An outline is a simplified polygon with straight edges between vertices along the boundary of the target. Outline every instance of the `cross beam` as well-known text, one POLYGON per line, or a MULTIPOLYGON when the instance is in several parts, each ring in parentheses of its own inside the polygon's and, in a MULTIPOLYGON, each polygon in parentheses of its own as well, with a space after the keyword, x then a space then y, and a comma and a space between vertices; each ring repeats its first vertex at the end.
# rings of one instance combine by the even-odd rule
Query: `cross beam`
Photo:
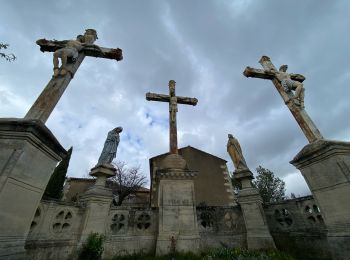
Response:
POLYGON ((151 92, 146 93, 146 100, 150 101, 169 102, 169 124, 170 154, 178 154, 177 137, 177 123, 176 116, 177 108, 177 104, 196 105, 198 101, 196 98, 192 98, 186 97, 176 96, 175 91, 175 81, 170 79, 169 84, 169 95, 158 94, 154 93, 149 93, 151 92))
MULTIPOLYGON (((119 61, 123 59, 122 52, 122 50, 118 48, 114 49, 113 48, 109 48, 99 47, 99 49, 95 48, 97 47, 93 45, 89 46, 85 46, 83 52, 85 56, 96 57, 100 58, 113 59, 119 61)), ((39 45, 42 52, 55 52, 55 51, 65 47, 65 44, 69 41, 60 41, 52 40, 54 41, 44 39, 40 39, 36 41, 37 45, 39 45)))
POLYGON ((320 132, 305 110, 303 106, 296 99, 292 92, 293 91, 288 91, 283 87, 281 79, 289 81, 292 86, 297 85, 293 81, 302 83, 305 79, 304 75, 298 74, 289 74, 284 71, 278 71, 272 63, 269 57, 263 55, 259 62, 262 65, 263 69, 258 69, 247 67, 246 68, 243 73, 247 77, 258 78, 272 80, 272 82, 292 114, 299 125, 304 134, 310 143, 323 138, 322 134, 320 132))
POLYGON ((79 35, 76 40, 69 40, 61 41, 41 39, 37 41, 41 51, 46 52, 54 52, 54 69, 55 73, 44 89, 25 116, 24 119, 37 119, 45 123, 49 117, 74 75, 77 71, 85 56, 113 59, 119 61, 123 59, 122 50, 118 48, 114 49, 100 47, 93 44, 97 37, 97 32, 93 29, 87 29, 84 35, 79 35), (58 57, 60 57, 62 64, 60 68, 56 67, 58 62, 58 57), (73 53, 76 52, 76 57, 73 58, 69 56, 73 53))

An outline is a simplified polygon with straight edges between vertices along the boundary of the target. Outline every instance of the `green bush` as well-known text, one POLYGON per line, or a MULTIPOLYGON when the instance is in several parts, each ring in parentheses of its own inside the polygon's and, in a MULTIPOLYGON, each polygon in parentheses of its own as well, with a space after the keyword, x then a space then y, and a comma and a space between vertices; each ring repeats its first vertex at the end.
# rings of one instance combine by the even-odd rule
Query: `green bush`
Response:
POLYGON ((103 246, 104 236, 97 233, 91 233, 88 237, 86 241, 79 252, 78 256, 78 260, 100 260, 104 249, 103 246))

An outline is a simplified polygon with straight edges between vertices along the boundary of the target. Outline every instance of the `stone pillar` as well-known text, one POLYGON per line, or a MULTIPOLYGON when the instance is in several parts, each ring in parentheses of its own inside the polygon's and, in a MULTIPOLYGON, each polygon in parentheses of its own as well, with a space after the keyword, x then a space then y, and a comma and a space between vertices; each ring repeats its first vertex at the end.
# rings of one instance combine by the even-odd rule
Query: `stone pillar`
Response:
POLYGON ((83 227, 82 228, 82 233, 80 241, 81 243, 85 241, 87 237, 90 233, 94 233, 105 234, 105 230, 106 220, 109 213, 110 208, 113 198, 112 190, 105 187, 107 178, 112 177, 116 175, 116 169, 112 165, 108 164, 102 164, 104 165, 99 165, 91 169, 90 175, 97 178, 95 184, 89 189, 85 192, 81 199, 81 201, 86 203, 86 209, 83 227))
POLYGON ((241 207, 243 214, 244 220, 246 227, 246 231, 247 245, 248 249, 258 249, 275 248, 275 244, 271 235, 269 231, 268 226, 266 220, 265 214, 262 207, 262 200, 260 195, 257 189, 252 186, 251 180, 254 178, 252 172, 248 169, 237 171, 234 174, 234 178, 240 182, 243 188, 239 192, 238 197, 238 201, 241 207))
POLYGON ((0 259, 14 259, 18 258, 23 259, 25 253, 24 246, 26 238, 30 228, 31 222, 53 171, 58 162, 68 153, 59 143, 47 127, 40 120, 27 120, 10 118, 0 120, 0 227, 0 259))
POLYGON ((194 192, 194 184, 193 179, 196 177, 197 173, 186 169, 186 162, 179 154, 169 154, 164 160, 161 169, 157 170, 156 175, 159 184, 158 195, 159 216, 157 244, 156 247, 156 255, 162 255, 174 252, 190 252, 197 253, 199 250, 199 238, 194 192))
POLYGON ((328 230, 328 239, 334 259, 349 259, 350 251, 350 204, 349 200, 350 196, 350 143, 337 141, 323 140, 319 140, 305 146, 295 157, 290 163, 300 170, 308 185, 320 209, 328 230))

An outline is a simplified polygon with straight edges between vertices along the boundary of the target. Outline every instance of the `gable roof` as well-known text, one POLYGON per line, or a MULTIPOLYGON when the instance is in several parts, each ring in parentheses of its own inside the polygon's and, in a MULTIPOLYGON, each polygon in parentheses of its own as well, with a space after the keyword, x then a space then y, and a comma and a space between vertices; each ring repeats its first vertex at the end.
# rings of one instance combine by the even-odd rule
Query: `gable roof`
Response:
MULTIPOLYGON (((180 151, 189 149, 198 152, 208 155, 224 162, 225 163, 227 163, 227 161, 219 157, 212 154, 206 152, 197 148, 193 147, 189 145, 188 146, 177 149, 180 151)), ((163 157, 164 157, 164 156, 169 154, 169 152, 165 153, 164 153, 150 158, 150 163, 151 161, 152 160, 156 158, 163 157)))

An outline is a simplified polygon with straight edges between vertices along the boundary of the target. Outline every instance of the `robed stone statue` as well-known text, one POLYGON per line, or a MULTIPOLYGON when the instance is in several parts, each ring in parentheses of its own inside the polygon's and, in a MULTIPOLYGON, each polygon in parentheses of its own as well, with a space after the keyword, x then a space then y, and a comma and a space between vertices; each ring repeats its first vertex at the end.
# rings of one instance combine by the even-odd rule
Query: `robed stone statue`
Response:
POLYGON ((110 164, 116 156, 118 145, 120 141, 119 133, 121 133, 123 129, 122 127, 117 127, 110 131, 109 131, 101 154, 98 161, 97 165, 110 164))
POLYGON ((236 171, 245 170, 249 169, 243 155, 242 150, 238 141, 232 134, 228 134, 227 152, 228 152, 233 162, 236 169, 236 171))

